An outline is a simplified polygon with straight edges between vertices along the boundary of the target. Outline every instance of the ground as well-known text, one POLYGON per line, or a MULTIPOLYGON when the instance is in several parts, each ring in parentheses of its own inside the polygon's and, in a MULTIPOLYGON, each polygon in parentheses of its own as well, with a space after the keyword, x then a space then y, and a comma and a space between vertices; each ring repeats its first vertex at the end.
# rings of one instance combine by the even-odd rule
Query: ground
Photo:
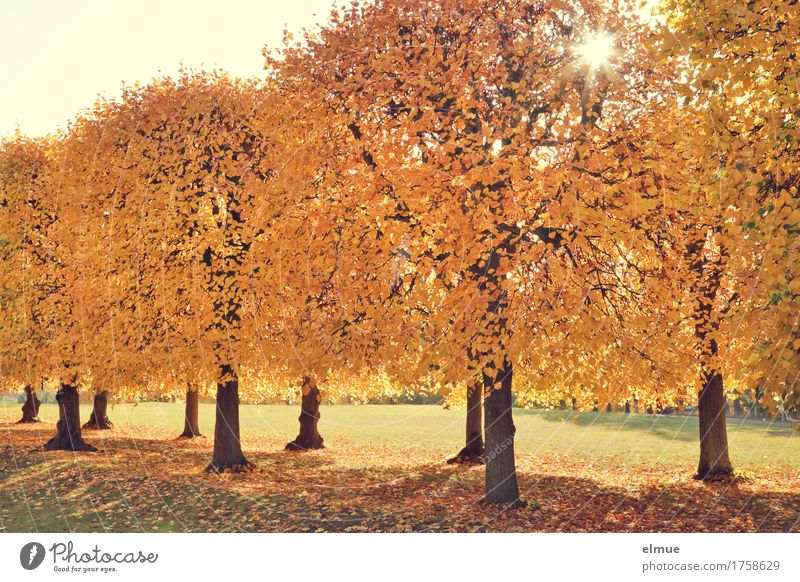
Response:
MULTIPOLYGON (((484 468, 447 465, 444 461, 462 447, 464 410, 444 410, 435 406, 323 406, 320 427, 327 449, 305 453, 285 452, 282 447, 297 435, 299 406, 242 406, 241 421, 245 454, 258 468, 252 473, 218 476, 203 471, 210 458, 213 439, 176 440, 184 425, 181 403, 120 404, 110 409, 113 431, 85 431, 85 439, 100 449, 99 454, 35 451, 53 434, 57 407, 43 404, 40 415, 45 422, 33 425, 16 425, 20 405, 4 403, 0 405, 0 532, 116 531, 671 531, 800 531, 800 434, 787 426, 761 421, 730 419, 728 426, 732 460, 740 475, 736 481, 702 484, 691 479, 698 452, 697 418, 593 413, 572 414, 556 411, 516 410, 518 479, 527 508, 506 513, 480 506, 484 468)), ((200 411, 200 429, 212 436, 214 405, 203 404, 200 411)), ((89 406, 82 408, 82 418, 88 418, 89 406)))

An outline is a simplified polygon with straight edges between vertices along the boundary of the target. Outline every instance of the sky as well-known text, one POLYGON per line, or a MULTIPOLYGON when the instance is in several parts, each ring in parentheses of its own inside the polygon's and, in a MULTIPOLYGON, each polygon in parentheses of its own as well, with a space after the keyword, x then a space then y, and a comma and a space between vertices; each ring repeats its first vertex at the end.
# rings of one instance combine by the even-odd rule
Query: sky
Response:
POLYGON ((145 82, 155 76, 176 73, 182 64, 197 69, 221 68, 235 75, 252 76, 262 75, 264 60, 260 53, 263 46, 280 46, 284 28, 297 33, 303 27, 326 21, 336 0, 192 0, 128 0, 0 0, 0 136, 9 135, 17 128, 29 135, 42 135, 62 127, 82 109, 92 105, 98 94, 113 97, 119 95, 123 83, 145 82))

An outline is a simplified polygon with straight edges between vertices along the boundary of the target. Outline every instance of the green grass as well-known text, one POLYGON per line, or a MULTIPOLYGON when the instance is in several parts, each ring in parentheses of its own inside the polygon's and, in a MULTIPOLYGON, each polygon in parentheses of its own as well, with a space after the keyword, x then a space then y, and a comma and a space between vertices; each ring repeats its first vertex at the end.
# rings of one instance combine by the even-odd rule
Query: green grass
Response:
MULTIPOLYGON (((657 465, 662 463, 683 464, 694 460, 698 452, 698 419, 694 417, 652 416, 632 414, 549 411, 514 409, 514 417, 517 430, 516 450, 520 453, 553 454, 610 457, 623 464, 657 465)), ((320 431, 327 442, 374 443, 429 449, 433 455, 458 451, 464 440, 464 409, 444 410, 440 407, 427 405, 323 405, 321 409, 320 431)), ((759 468, 780 465, 800 468, 800 434, 785 424, 758 420, 728 418, 728 432, 731 457, 735 466, 759 468)), ((241 405, 242 437, 284 437, 288 443, 297 433, 299 408, 282 405, 241 405)), ((110 409, 109 416, 118 428, 146 427, 179 433, 183 425, 183 405, 179 403, 144 403, 136 405, 119 404, 110 409)), ((200 428, 206 434, 213 434, 214 404, 200 404, 200 428)), ((19 415, 19 404, 0 403, 0 422, 12 422, 19 415)), ((43 404, 39 416, 48 423, 54 423, 57 417, 57 407, 43 404)), ((83 405, 80 418, 88 419, 91 407, 83 405)))

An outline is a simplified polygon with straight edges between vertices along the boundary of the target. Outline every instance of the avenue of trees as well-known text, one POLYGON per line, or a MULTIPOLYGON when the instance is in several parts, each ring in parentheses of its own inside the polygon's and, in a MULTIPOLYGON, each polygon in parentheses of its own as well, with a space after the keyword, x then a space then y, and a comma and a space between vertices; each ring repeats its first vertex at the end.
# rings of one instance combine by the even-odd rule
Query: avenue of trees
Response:
POLYGON ((217 399, 211 471, 248 469, 240 442, 239 401, 278 388, 301 393, 299 434, 286 448, 302 450, 324 447, 317 424, 325 395, 366 397, 403 392, 432 394, 468 403, 465 446, 453 460, 486 463, 486 503, 521 504, 515 469, 513 405, 608 407, 699 407, 699 479, 715 479, 732 473, 725 422, 727 395, 751 393, 772 413, 798 409, 800 267, 796 260, 800 230, 800 67, 797 60, 800 14, 798 0, 665 0, 657 20, 643 21, 632 0, 378 0, 333 11, 327 24, 266 54, 265 79, 244 81, 219 73, 188 73, 127 88, 119 100, 101 100, 57 134, 42 138, 10 135, 0 147, 0 389, 26 393, 23 421, 38 417, 36 390, 44 380, 58 384, 59 422, 44 450, 93 450, 81 429, 111 429, 107 402, 161 394, 186 394, 185 438, 199 436, 197 408, 201 395, 217 399), (95 399, 91 418, 81 425, 79 392, 95 399), (606 60, 591 58, 599 37, 613 47, 606 60))

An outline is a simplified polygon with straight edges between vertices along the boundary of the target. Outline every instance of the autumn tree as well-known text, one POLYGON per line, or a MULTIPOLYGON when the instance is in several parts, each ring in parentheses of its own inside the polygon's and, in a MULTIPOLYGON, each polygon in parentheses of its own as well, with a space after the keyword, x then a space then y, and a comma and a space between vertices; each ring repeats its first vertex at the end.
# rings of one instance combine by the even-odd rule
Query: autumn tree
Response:
POLYGON ((92 410, 89 420, 83 425, 83 429, 88 429, 107 430, 112 428, 113 424, 108 417, 108 406, 109 392, 106 390, 98 390, 93 397, 92 410))
MULTIPOLYGON (((792 339, 787 327, 777 336, 765 337, 757 330, 768 306, 782 303, 777 297, 792 297, 788 289, 794 278, 785 260, 796 241, 793 230, 797 184, 797 83, 796 79, 797 21, 790 17, 797 3, 792 0, 765 3, 747 2, 665 2, 671 33, 665 38, 665 54, 685 59, 685 84, 682 102, 675 105, 689 130, 674 133, 673 149, 682 152, 690 172, 683 171, 685 189, 678 194, 684 199, 701 199, 683 218, 687 237, 686 257, 697 299, 695 326, 703 378, 699 396, 701 447, 698 478, 712 478, 732 472, 725 433, 725 402, 722 370, 726 362, 719 357, 720 343, 735 337, 720 331, 721 321, 735 319, 738 335, 752 338, 750 348, 762 353, 751 358, 766 364, 765 346, 783 346, 792 339), (735 282, 729 291, 725 297, 726 280, 735 282), (734 261, 747 259, 744 268, 734 261)), ((771 385, 780 391, 786 386, 781 379, 771 385)))
POLYGON ((35 235, 42 228, 26 224, 25 204, 36 205, 35 192, 41 192, 46 181, 45 174, 49 165, 47 140, 29 140, 18 134, 4 140, 0 149, 0 234, 0 307, 2 311, 0 366, 6 390, 16 390, 22 385, 25 396, 20 423, 36 422, 40 403, 33 387, 46 371, 38 367, 32 351, 46 342, 48 332, 41 319, 41 304, 37 301, 42 295, 33 292, 41 289, 43 282, 34 278, 31 265, 47 261, 41 239, 35 235))
POLYGON ((228 78, 198 75, 159 83, 145 90, 145 111, 136 130, 143 148, 136 168, 143 186, 139 192, 150 200, 149 210, 142 220, 148 224, 147 236, 161 232, 162 244, 169 241, 170 263, 181 266, 176 272, 189 274, 192 283, 182 287, 188 297, 169 293, 168 318, 179 316, 183 304, 189 303, 197 322, 198 344, 211 359, 205 364, 214 370, 217 383, 217 408, 213 457, 209 469, 219 471, 244 469, 250 465, 241 450, 238 412, 239 398, 238 369, 244 358, 240 352, 247 349, 240 332, 245 298, 247 255, 257 230, 245 224, 248 214, 256 211, 256 185, 268 180, 270 171, 263 157, 264 136, 257 133, 251 121, 261 95, 254 87, 228 78))
POLYGON ((11 295, 3 304, 10 314, 8 327, 3 330, 11 334, 4 343, 10 374, 28 376, 27 383, 32 383, 31 376, 56 377, 60 384, 56 397, 60 409, 56 435, 44 445, 44 450, 97 450, 81 439, 78 389, 87 379, 79 333, 81 323, 80 302, 88 274, 83 268, 82 230, 76 227, 75 217, 81 212, 80 200, 62 179, 69 157, 61 139, 31 140, 16 136, 4 144, 3 171, 2 231, 7 238, 4 248, 2 289, 10 290, 11 295))
POLYGON ((32 386, 26 385, 24 388, 25 400, 22 409, 22 417, 17 423, 23 423, 40 422, 38 414, 41 402, 32 386))
POLYGON ((184 413, 185 421, 183 432, 179 436, 179 438, 195 438, 203 436, 200 431, 199 422, 199 392, 190 384, 188 384, 185 396, 185 409, 184 413))
MULTIPOLYGON (((371 252, 387 259, 401 255, 406 264, 397 284, 398 310, 406 324, 400 343, 406 347, 405 363, 417 371, 435 369, 449 382, 480 380, 484 390, 487 459, 486 503, 520 504, 513 454, 514 425, 511 416, 513 367, 531 338, 520 331, 524 297, 564 295, 564 288, 555 283, 576 272, 575 280, 585 280, 593 264, 575 250, 600 234, 613 238, 600 201, 603 195, 625 205, 628 191, 585 194, 573 166, 590 155, 604 107, 625 108, 627 87, 613 79, 591 83, 577 50, 584 39, 605 27, 619 31, 618 79, 637 75, 635 37, 643 32, 621 7, 588 10, 568 2, 551 4, 379 2, 333 14, 331 25, 291 46, 272 64, 316 103, 323 103, 342 131, 340 139, 367 172, 357 201, 373 211, 378 239, 371 252)), ((582 286, 568 287, 571 298, 584 294, 582 286)))

